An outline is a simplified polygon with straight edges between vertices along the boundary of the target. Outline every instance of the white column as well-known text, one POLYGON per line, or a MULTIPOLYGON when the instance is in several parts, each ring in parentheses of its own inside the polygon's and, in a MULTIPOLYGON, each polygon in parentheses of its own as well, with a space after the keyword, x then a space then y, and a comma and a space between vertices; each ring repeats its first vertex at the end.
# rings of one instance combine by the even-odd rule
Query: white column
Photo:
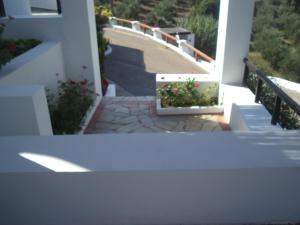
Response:
POLYGON ((94 89, 97 94, 101 95, 102 91, 101 92, 100 70, 98 48, 94 8, 94 0, 61 0, 62 14, 62 29, 64 40, 63 40, 66 74, 67 78, 77 80, 85 78, 94 83, 94 89))
POLYGON ((220 7, 219 23, 218 34, 217 50, 216 65, 216 73, 220 77, 223 84, 231 84, 238 85, 242 84, 243 78, 244 66, 243 62, 243 58, 248 55, 250 39, 252 28, 252 23, 254 8, 255 0, 220 0, 220 7))
POLYGON ((4 0, 3 2, 4 4, 5 12, 7 16, 30 16, 31 14, 31 8, 29 0, 4 0))

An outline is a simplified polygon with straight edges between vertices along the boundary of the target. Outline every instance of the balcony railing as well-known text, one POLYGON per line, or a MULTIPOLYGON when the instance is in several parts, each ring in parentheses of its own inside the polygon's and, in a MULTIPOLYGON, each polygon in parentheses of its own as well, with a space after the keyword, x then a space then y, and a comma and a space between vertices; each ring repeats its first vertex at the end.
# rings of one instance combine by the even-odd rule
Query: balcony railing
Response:
POLYGON ((298 103, 288 95, 279 87, 268 78, 266 74, 258 69, 246 58, 244 59, 245 67, 244 80, 244 84, 248 86, 255 94, 255 103, 261 102, 267 109, 272 115, 271 124, 276 125, 278 122, 283 128, 292 129, 300 129, 300 116, 300 107, 298 103))

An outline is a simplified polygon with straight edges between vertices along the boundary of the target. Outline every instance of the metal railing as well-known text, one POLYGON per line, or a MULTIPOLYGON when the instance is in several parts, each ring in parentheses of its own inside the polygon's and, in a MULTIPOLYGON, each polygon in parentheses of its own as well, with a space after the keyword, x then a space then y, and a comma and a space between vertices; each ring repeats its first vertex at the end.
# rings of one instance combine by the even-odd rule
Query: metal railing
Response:
POLYGON ((268 78, 266 74, 265 74, 254 66, 251 62, 250 63, 247 57, 243 60, 245 64, 244 80, 244 84, 247 84, 247 80, 250 74, 255 74, 256 77, 257 75, 257 82, 255 90, 255 102, 257 103, 260 101, 262 93, 263 85, 264 84, 272 90, 272 91, 275 95, 275 101, 273 106, 271 124, 275 125, 279 122, 279 118, 281 111, 281 105, 283 101, 289 108, 291 108, 299 117, 300 115, 300 105, 296 102, 280 88, 268 78))
MULTIPOLYGON (((191 45, 187 43, 184 43, 185 47, 187 47, 192 53, 196 61, 201 58, 202 59, 205 61, 211 62, 215 60, 204 53, 197 49, 191 45)), ((167 43, 174 45, 177 47, 179 46, 178 41, 178 39, 174 36, 162 31, 158 30, 157 30, 161 35, 163 40, 167 43)), ((143 33, 151 35, 153 35, 153 27, 146 24, 142 23, 139 22, 139 25, 143 33)), ((113 17, 114 20, 122 26, 131 27, 133 21, 130 20, 113 17)))

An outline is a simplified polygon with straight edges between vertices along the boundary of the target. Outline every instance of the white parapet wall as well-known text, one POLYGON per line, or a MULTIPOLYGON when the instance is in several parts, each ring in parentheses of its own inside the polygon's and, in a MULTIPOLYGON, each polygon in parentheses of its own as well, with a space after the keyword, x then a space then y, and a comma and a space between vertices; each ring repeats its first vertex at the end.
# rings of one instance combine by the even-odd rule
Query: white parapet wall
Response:
POLYGON ((44 87, 36 85, 16 86, 0 85, 0 104, 1 108, 0 113, 0 136, 7 136, 30 135, 52 135, 52 130, 46 97, 44 87))
POLYGON ((53 10, 57 10, 57 0, 30 0, 30 3, 31 7, 39 8, 42 9, 53 10))
POLYGON ((60 42, 45 42, 17 57, 4 66, 0 72, 0 84, 13 85, 29 85, 33 84, 42 85, 53 93, 56 93, 58 86, 58 81, 64 81, 66 78, 65 73, 64 62, 63 57, 62 46, 60 42))
POLYGON ((1 196, 0 207, 0 224, 31 225, 63 225, 67 224, 80 225, 86 224, 101 225, 113 225, 152 224, 156 225, 179 224, 277 224, 300 222, 300 178, 300 136, 299 132, 251 132, 235 133, 231 132, 159 134, 115 134, 58 137, 0 137, 0 192, 1 196))

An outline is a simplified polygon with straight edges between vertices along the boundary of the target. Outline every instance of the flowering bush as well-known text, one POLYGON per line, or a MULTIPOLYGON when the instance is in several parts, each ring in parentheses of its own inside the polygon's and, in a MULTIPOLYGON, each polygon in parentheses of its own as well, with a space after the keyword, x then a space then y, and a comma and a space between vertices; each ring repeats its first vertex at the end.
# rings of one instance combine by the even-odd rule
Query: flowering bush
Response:
POLYGON ((19 55, 40 44, 41 42, 37 40, 32 39, 26 40, 4 40, 3 37, 3 33, 6 27, 8 22, 12 20, 14 19, 14 18, 10 16, 8 17, 8 21, 7 23, 0 23, 0 53, 1 51, 0 58, 0 70, 7 63, 11 60, 19 55))
POLYGON ((213 96, 210 92, 214 91, 212 87, 208 87, 204 92, 206 94, 201 94, 199 91, 200 86, 200 82, 196 81, 193 79, 189 79, 185 82, 174 82, 161 85, 157 90, 158 93, 161 100, 161 107, 179 107, 202 106, 209 106, 217 104, 217 97, 213 96))
MULTIPOLYGON (((1 51, 0 58, 0 71, 3 66, 14 58, 41 43, 40 41, 32 39, 26 40, 4 40, 2 36, 5 28, 8 25, 4 23, 0 23, 0 53, 1 51)), ((9 21, 13 19, 12 17, 9 17, 9 21)))
POLYGON ((87 112, 93 103, 93 93, 90 88, 91 84, 85 79, 79 81, 69 80, 65 82, 59 81, 59 86, 58 97, 56 98, 53 96, 48 96, 49 109, 51 118, 52 126, 54 134, 73 134, 76 132, 80 131, 83 120, 87 112))

